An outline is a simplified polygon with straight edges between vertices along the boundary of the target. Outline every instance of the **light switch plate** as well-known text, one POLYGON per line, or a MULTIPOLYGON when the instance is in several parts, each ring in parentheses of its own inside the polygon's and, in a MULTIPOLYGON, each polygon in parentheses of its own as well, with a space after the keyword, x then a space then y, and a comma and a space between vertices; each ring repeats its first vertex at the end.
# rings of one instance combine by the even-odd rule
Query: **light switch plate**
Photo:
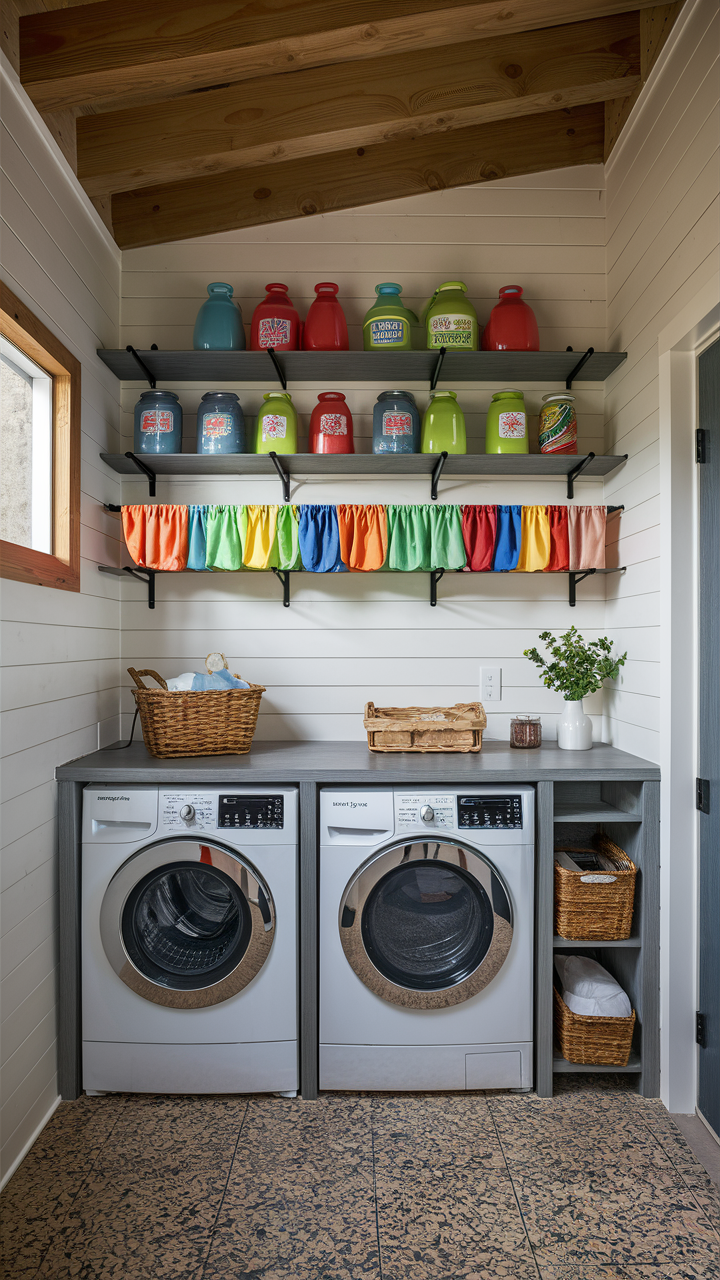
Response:
POLYGON ((483 704, 492 701, 500 701, 502 698, 502 671, 501 667, 480 667, 480 699, 483 704))

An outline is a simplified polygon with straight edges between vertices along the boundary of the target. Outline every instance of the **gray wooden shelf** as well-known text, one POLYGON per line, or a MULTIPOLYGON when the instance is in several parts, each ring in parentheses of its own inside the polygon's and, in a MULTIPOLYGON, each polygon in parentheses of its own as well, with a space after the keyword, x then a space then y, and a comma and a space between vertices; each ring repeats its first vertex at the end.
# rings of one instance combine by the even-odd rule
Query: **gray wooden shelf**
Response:
POLYGON ((628 1063, 625 1067, 611 1065, 593 1064, 584 1064, 572 1063, 560 1056, 553 1056, 553 1074, 571 1074, 580 1073, 584 1074, 607 1073, 627 1073, 638 1074, 642 1072, 642 1065, 640 1056, 635 1051, 631 1051, 628 1063))
POLYGON ((623 822, 642 823, 642 815, 638 813, 630 813, 612 806, 603 802, 592 801, 585 804, 576 802, 566 803, 556 803, 554 811, 554 823, 618 823, 623 822))
POLYGON ((553 939, 553 949, 558 950, 570 950, 578 948, 614 948, 639 949, 642 944, 639 935, 628 939, 618 940, 603 939, 599 940, 571 940, 555 935, 553 939))
MULTIPOLYGON (((431 380, 438 360, 438 351, 384 352, 310 352, 278 352, 277 357, 287 382, 322 382, 327 383, 374 382, 385 386, 431 380)), ((441 376, 442 383, 486 382, 512 386, 515 382, 564 383, 584 354, 577 351, 515 352, 449 352, 445 355, 441 376)), ((256 382, 274 385, 279 379, 267 352, 160 351, 137 350, 137 355, 157 383, 202 382, 256 382)), ((575 381, 603 382, 627 359, 626 353, 595 351, 577 373, 575 381)), ((98 349, 97 355, 120 380, 143 381, 143 373, 131 350, 98 349)))

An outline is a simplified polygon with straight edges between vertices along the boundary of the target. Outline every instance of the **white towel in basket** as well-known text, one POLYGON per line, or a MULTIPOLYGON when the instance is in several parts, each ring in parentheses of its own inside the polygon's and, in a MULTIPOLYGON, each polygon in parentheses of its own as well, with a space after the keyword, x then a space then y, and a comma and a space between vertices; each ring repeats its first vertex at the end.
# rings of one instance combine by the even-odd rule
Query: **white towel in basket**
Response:
POLYGON ((577 1015, 604 1017, 630 1017, 632 1013, 631 1003, 627 995, 609 972, 593 959, 579 955, 562 956, 556 955, 555 964, 563 989, 563 999, 568 1008, 577 1015))

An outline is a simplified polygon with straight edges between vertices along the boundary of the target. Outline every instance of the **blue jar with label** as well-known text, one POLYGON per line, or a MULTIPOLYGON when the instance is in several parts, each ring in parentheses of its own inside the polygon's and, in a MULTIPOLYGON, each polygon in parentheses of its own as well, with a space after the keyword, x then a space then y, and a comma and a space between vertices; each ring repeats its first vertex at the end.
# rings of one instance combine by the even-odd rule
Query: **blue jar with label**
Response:
POLYGON ((197 453, 207 455, 232 454, 244 453, 246 449, 245 425, 243 411, 235 392, 207 392, 202 398, 197 413, 197 453))
POLYGON ((207 286, 208 298, 199 309, 194 327, 193 346, 195 350, 246 350, 246 342, 240 306, 232 301, 233 287, 227 283, 215 282, 207 286))
POLYGON ((373 410, 373 454, 397 453, 412 454, 420 451, 420 416, 413 394, 407 391, 394 390, 382 392, 379 396, 373 410))
POLYGON ((177 395, 173 392, 157 390, 150 390, 142 393, 134 411, 134 451, 138 454, 173 454, 182 452, 183 411, 177 395))

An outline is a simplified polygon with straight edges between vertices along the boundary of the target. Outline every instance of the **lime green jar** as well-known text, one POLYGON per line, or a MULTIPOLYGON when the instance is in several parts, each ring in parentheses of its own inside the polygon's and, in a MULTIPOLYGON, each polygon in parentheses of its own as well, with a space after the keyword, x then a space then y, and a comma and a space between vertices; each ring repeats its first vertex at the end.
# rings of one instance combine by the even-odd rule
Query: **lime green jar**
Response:
POLYGON ((525 454, 529 452, 527 417, 523 393, 517 390, 508 389, 493 394, 486 418, 486 453, 525 454))
POLYGON ((478 350, 479 342, 479 329, 476 311, 466 297, 467 287, 463 282, 451 281, 443 284, 436 289, 425 313, 427 348, 432 349, 443 347, 453 350, 478 350))
POLYGON ((457 402, 456 392, 443 390, 431 393, 431 399, 423 417, 421 437, 421 453, 440 453, 445 451, 449 454, 465 454, 467 450, 466 441, 466 428, 464 415, 457 402))
POLYGON ((257 428, 256 453, 263 454, 274 452, 281 454, 297 453, 297 414, 289 393, 276 391, 263 395, 264 404, 258 414, 257 428))
POLYGON ((417 316, 402 303, 399 296, 403 288, 398 284, 388 282, 376 285, 375 290, 378 298, 366 314, 363 325, 363 341, 365 350, 411 350, 413 345, 413 329, 419 324, 417 316))

